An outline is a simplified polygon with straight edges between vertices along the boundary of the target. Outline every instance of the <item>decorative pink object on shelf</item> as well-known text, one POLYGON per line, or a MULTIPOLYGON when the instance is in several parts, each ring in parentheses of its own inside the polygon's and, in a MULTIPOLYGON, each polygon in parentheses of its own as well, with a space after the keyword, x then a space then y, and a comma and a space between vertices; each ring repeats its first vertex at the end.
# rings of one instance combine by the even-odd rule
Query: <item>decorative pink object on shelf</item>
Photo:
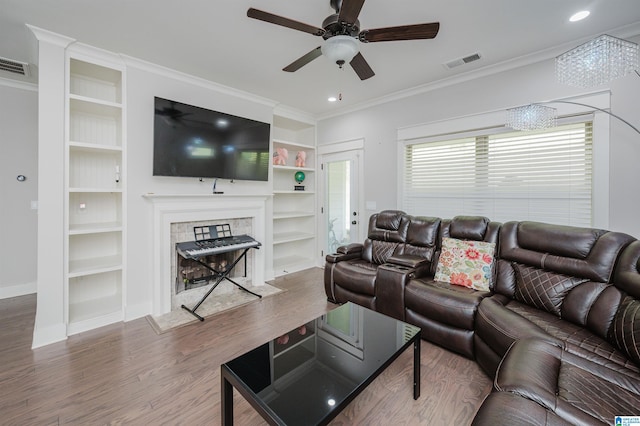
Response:
POLYGON ((306 152, 304 151, 298 151, 296 155, 295 164, 296 167, 305 167, 306 165, 306 152))
POLYGON ((284 345, 288 343, 289 341, 289 337, 288 333, 277 338, 276 341, 279 344, 284 345))
POLYGON ((288 157, 288 150, 285 148, 279 147, 275 149, 277 150, 273 153, 273 165, 286 165, 286 164, 288 157))
MULTIPOLYGON (((290 339, 289 333, 288 333, 281 336, 276 339, 276 343, 280 345, 285 345, 289 343, 290 339)), ((298 335, 303 336, 307 335, 307 329, 306 324, 297 328, 297 331, 298 335)))

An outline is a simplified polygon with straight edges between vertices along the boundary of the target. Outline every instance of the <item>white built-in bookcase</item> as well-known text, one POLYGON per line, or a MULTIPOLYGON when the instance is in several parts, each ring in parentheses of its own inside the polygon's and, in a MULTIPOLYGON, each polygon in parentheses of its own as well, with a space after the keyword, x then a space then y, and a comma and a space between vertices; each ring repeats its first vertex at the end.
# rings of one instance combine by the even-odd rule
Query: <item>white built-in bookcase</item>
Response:
POLYGON ((124 96, 125 72, 124 65, 97 57, 72 52, 67 52, 66 121, 65 195, 66 199, 65 216, 65 295, 67 334, 73 334, 123 320, 125 287, 125 260, 126 162, 125 101, 124 96))
POLYGON ((317 213, 316 200, 317 179, 316 172, 315 124, 274 115, 273 132, 273 151, 277 153, 277 148, 285 148, 289 153, 286 165, 272 165, 273 173, 273 263, 274 275, 278 276, 315 266, 318 258, 316 217, 317 213), (303 171, 306 177, 303 183, 304 191, 294 190, 296 183, 294 176, 297 171, 303 171), (304 167, 296 167, 296 153, 303 150, 306 154, 306 163, 304 167))

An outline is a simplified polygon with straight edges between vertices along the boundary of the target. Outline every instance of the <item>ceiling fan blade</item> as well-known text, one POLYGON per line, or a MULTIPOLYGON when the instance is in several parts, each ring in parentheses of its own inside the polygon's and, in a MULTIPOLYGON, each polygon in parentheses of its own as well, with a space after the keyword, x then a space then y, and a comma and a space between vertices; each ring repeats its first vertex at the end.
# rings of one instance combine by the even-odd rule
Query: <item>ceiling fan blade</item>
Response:
POLYGON ((433 39, 438 33, 440 24, 436 22, 434 23, 430 23, 410 25, 364 30, 359 35, 360 41, 365 42, 398 41, 403 40, 428 39, 433 39))
POLYGON ((354 70, 361 80, 365 80, 374 76, 375 74, 363 56, 360 52, 351 60, 350 65, 354 70))
POLYGON ((267 12, 252 8, 249 8, 247 12, 248 17, 266 22, 301 31, 317 36, 321 36, 325 33, 324 29, 307 24, 267 12))
POLYGON ((315 49, 309 52, 295 61, 283 68, 283 71, 290 72, 294 72, 315 59, 322 55, 320 46, 315 49))
POLYGON ((345 22, 349 24, 354 24, 356 21, 363 6, 365 0, 343 0, 340 8, 339 17, 339 22, 345 22))

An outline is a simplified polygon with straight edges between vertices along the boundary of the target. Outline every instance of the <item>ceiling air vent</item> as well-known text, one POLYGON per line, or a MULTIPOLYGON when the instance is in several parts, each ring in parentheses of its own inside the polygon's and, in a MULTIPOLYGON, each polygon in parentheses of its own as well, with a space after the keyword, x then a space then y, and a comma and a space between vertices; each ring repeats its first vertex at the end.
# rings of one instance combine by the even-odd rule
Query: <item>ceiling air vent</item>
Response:
POLYGON ((0 57, 0 71, 5 71, 25 76, 29 76, 29 64, 5 58, 0 57))
POLYGON ((444 64, 448 69, 451 69, 461 65, 467 64, 478 60, 482 58, 481 57, 480 53, 475 53, 465 57, 454 60, 451 61, 444 64))

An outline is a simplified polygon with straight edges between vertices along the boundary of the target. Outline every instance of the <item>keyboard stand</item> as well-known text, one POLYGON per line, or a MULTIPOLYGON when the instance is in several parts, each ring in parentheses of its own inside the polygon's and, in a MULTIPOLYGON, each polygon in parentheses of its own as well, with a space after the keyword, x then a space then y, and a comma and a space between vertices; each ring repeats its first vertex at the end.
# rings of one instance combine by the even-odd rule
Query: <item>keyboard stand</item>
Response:
POLYGON ((207 264, 195 258, 190 259, 207 268, 217 276, 216 281, 208 291, 195 306, 191 309, 184 305, 180 306, 201 321, 204 321, 204 318, 195 312, 199 307, 208 297, 219 284, 225 279, 246 292, 258 297, 258 298, 262 298, 262 296, 251 291, 236 282, 229 277, 229 275, 238 262, 242 259, 246 260, 246 253, 252 248, 259 248, 257 247, 249 247, 243 249, 242 253, 236 258, 232 264, 222 271, 218 271, 207 264))

